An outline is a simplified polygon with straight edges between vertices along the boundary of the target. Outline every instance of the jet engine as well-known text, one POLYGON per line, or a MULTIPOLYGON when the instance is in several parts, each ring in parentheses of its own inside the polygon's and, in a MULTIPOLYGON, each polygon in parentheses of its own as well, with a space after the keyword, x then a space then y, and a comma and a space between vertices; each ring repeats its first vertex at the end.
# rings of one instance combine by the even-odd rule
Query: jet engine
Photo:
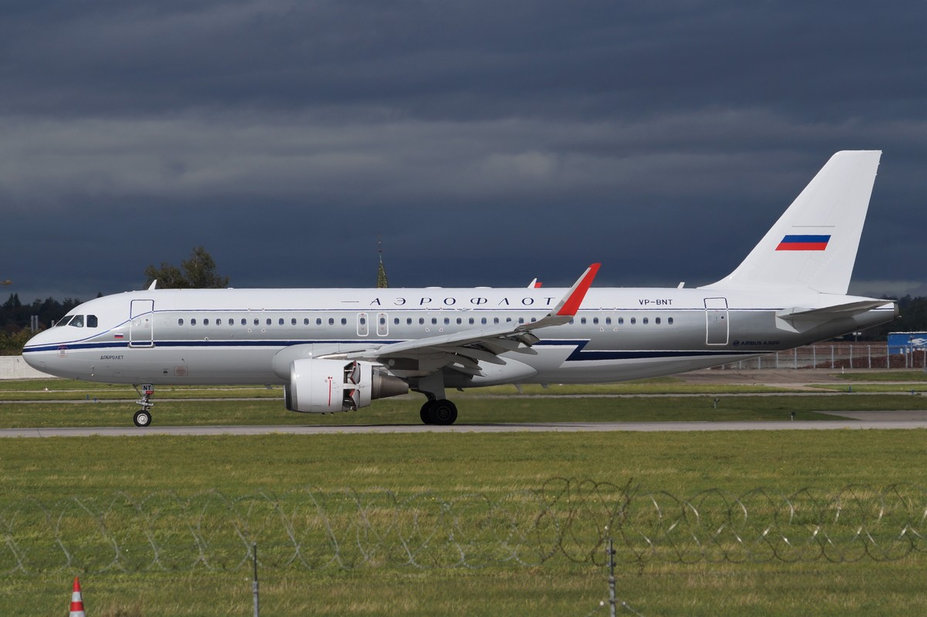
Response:
POLYGON ((306 358, 293 361, 290 368, 290 382, 285 388, 285 400, 287 409, 298 412, 315 413, 326 413, 350 411, 369 405, 373 399, 408 393, 408 384, 402 380, 389 374, 383 369, 368 362, 306 358))

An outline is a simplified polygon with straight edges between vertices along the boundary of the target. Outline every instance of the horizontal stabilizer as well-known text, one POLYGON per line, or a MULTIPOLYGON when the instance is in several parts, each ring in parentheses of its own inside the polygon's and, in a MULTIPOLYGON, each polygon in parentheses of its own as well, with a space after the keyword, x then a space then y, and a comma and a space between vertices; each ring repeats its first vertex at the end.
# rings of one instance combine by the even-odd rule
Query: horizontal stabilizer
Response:
POLYGON ((776 311, 776 322, 777 328, 791 332, 802 332, 841 317, 850 317, 885 305, 888 301, 882 300, 864 300, 819 308, 807 308, 797 307, 776 311))

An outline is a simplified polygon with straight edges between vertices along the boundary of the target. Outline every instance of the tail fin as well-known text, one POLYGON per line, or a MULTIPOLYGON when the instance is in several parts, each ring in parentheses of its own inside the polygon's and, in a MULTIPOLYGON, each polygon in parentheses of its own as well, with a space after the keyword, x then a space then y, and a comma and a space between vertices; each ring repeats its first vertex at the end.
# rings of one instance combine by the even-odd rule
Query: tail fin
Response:
POLYGON ((846 294, 854 265, 860 238, 880 158, 882 151, 842 151, 835 153, 739 266, 725 278, 707 287, 715 289, 789 287, 809 288, 822 293, 846 294))

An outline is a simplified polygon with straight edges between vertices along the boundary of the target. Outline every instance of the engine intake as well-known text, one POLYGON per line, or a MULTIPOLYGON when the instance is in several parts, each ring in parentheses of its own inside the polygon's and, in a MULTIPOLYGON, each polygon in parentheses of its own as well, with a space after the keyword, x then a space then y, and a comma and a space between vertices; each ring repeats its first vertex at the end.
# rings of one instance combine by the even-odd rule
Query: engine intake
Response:
POLYGON ((373 399, 388 397, 408 393, 408 384, 369 362, 365 362, 325 359, 298 359, 292 362, 290 369, 290 382, 285 388, 285 400, 287 409, 298 412, 311 413, 327 413, 353 411, 370 404, 373 399))

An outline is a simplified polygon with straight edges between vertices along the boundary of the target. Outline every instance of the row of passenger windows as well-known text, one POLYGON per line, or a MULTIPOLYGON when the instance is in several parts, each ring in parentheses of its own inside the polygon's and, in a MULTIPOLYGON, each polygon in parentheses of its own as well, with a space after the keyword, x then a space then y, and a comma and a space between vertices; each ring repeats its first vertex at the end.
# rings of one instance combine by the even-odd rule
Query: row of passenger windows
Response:
MULTIPOLYGON (((517 317, 495 318, 482 317, 478 319, 473 317, 467 318, 458 317, 454 319, 447 317, 440 320, 436 316, 429 319, 422 317, 415 319, 408 316, 405 320, 405 325, 414 325, 416 321, 420 325, 438 325, 442 323, 446 325, 456 324, 481 325, 518 322, 520 324, 526 323, 526 317, 517 317)), ((193 326, 226 325, 232 326, 236 325, 236 318, 205 318, 193 318, 189 319, 189 325, 193 326)), ((621 317, 614 318, 610 317, 580 317, 579 324, 608 325, 622 325, 626 323, 625 318, 621 317)), ((326 318, 318 317, 313 320, 316 326, 328 325, 333 326, 337 324, 344 326, 348 325, 348 319, 344 317, 338 318, 330 317, 326 318)), ((276 323, 280 326, 288 325, 297 326, 299 322, 297 318, 277 318, 276 323)), ((261 327, 262 322, 261 318, 253 318, 250 325, 261 327)), ((273 326, 275 320, 271 318, 264 318, 263 326, 273 326)), ((384 316, 379 316, 378 321, 380 326, 386 325, 388 319, 384 316)), ((307 317, 302 319, 302 325, 307 326, 312 325, 312 320, 307 317)), ((367 317, 358 317, 358 323, 363 326, 367 324, 367 317)), ((662 317, 655 317, 652 322, 658 326, 663 323, 662 317)), ((241 318, 239 322, 241 326, 248 326, 250 321, 246 318, 241 318)), ((640 321, 644 326, 651 323, 649 317, 642 317, 640 321)), ((393 325, 400 325, 403 320, 395 316, 392 321, 393 325)), ((630 326, 639 323, 635 316, 628 319, 630 326)), ((666 324, 671 325, 675 322, 673 317, 666 317, 666 324)), ((183 326, 187 323, 184 318, 179 318, 177 322, 179 326, 183 326)), ((528 321, 532 323, 538 320, 532 316, 528 321)), ((569 324, 575 324, 577 319, 570 319, 569 324)))

